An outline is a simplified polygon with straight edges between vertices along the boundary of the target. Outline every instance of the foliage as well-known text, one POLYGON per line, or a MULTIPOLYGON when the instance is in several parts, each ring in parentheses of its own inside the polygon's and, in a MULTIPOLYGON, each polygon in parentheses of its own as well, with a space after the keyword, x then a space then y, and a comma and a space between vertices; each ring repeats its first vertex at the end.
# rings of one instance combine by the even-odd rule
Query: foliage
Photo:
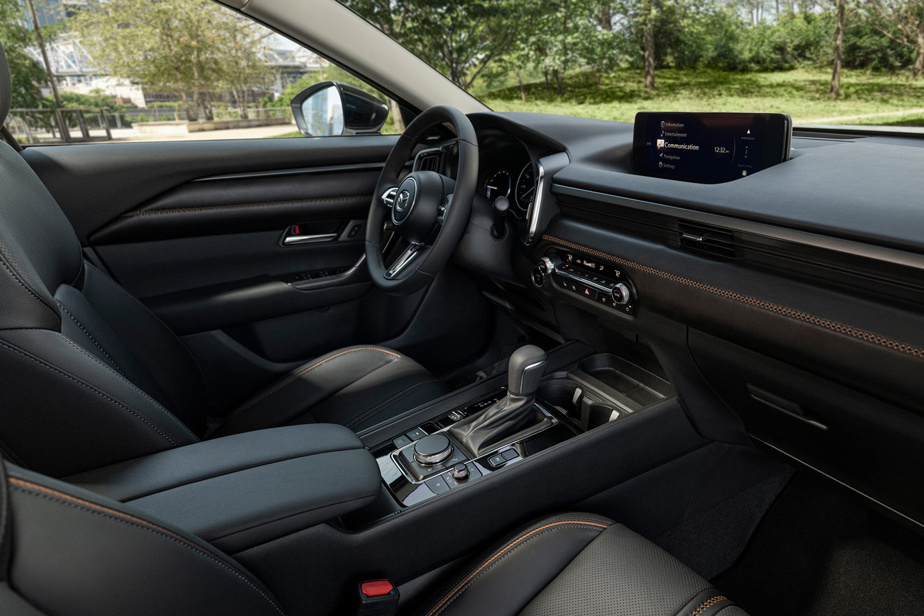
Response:
POLYGON ((86 7, 69 20, 96 62, 113 75, 134 81, 154 91, 173 92, 185 103, 187 115, 191 120, 211 118, 212 112, 207 93, 229 89, 241 102, 251 85, 266 77, 265 65, 257 58, 260 37, 251 21, 244 22, 234 14, 211 2, 176 0, 88 0, 86 7))
MULTIPOLYGON (((64 107, 69 108, 104 108, 111 113, 121 113, 125 111, 125 107, 117 103, 114 97, 105 94, 98 90, 91 94, 83 94, 71 92, 61 92, 60 96, 64 107)), ((52 100, 48 97, 48 106, 54 104, 52 100)))
POLYGON ((46 75, 40 64, 31 59, 24 50, 33 43, 33 37, 30 31, 18 22, 23 14, 23 8, 18 0, 0 0, 0 37, 10 68, 12 83, 12 108, 40 108, 44 103, 39 84, 45 83, 46 75))

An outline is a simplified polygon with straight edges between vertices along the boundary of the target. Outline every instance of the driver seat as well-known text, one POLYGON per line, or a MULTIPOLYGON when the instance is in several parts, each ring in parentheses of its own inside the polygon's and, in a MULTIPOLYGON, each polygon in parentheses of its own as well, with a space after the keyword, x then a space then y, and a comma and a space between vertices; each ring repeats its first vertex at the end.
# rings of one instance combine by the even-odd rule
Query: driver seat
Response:
MULTIPOLYGON (((0 450, 14 463, 53 476, 62 476, 218 436, 285 425, 318 422, 339 423, 357 431, 372 426, 446 393, 443 383, 410 358, 384 347, 359 346, 338 350, 302 366, 259 391, 235 410, 210 408, 201 371, 181 340, 137 299, 97 267, 84 260, 79 240, 67 218, 36 174, 13 148, 0 140, 0 367, 0 450), (209 419, 212 414, 226 415, 221 420, 209 419)), ((5 56, 0 45, 0 127, 10 108, 11 82, 5 56)))

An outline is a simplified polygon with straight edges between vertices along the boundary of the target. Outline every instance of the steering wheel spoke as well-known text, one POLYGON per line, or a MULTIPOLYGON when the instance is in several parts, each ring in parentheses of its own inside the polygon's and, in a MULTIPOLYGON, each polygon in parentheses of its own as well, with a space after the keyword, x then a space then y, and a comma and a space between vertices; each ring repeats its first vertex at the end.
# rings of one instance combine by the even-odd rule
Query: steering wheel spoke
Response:
POLYGON ((393 207, 398 193, 398 186, 393 186, 384 191, 381 196, 382 201, 386 207, 391 208, 393 207))
POLYGON ((407 247, 399 256, 385 273, 385 278, 389 280, 398 279, 402 277, 402 272, 405 272, 411 264, 415 260, 426 252, 427 248, 424 244, 411 243, 407 247))

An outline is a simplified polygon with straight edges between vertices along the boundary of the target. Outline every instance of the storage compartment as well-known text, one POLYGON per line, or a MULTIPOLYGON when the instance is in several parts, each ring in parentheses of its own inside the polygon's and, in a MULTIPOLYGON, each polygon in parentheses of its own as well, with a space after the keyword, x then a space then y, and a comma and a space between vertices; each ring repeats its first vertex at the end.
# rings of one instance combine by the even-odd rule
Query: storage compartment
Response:
POLYGON ((649 407, 674 395, 674 390, 669 382, 622 358, 607 354, 598 354, 583 360, 565 374, 557 374, 542 383, 538 391, 538 398, 545 403, 556 408, 586 431, 649 407))
POLYGON ((362 507, 374 501, 381 494, 381 481, 375 460, 352 431, 340 425, 313 424, 275 428, 235 435, 165 451, 68 477, 68 482, 123 502, 195 534, 230 554, 324 522, 362 507))
POLYGON ((826 474, 873 499, 919 522, 924 522, 924 458, 924 417, 912 411, 900 408, 739 346, 691 329, 689 341, 691 351, 702 372, 714 389, 743 420, 751 437, 768 446, 826 474))

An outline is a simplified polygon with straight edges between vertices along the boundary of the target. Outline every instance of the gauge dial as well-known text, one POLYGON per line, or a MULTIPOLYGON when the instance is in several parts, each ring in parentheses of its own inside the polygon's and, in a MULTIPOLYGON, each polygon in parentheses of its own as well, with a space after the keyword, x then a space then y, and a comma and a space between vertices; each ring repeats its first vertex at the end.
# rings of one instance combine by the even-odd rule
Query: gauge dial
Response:
POLYGON ((534 201, 536 189, 535 180, 535 173, 532 163, 528 163, 522 170, 519 175, 517 182, 515 194, 515 200, 518 208, 525 212, 527 211, 534 201))
POLYGON ((499 197, 509 197, 511 191, 512 181, 509 172, 504 169, 493 174, 485 183, 484 190, 484 196, 493 201, 493 200, 499 197))

